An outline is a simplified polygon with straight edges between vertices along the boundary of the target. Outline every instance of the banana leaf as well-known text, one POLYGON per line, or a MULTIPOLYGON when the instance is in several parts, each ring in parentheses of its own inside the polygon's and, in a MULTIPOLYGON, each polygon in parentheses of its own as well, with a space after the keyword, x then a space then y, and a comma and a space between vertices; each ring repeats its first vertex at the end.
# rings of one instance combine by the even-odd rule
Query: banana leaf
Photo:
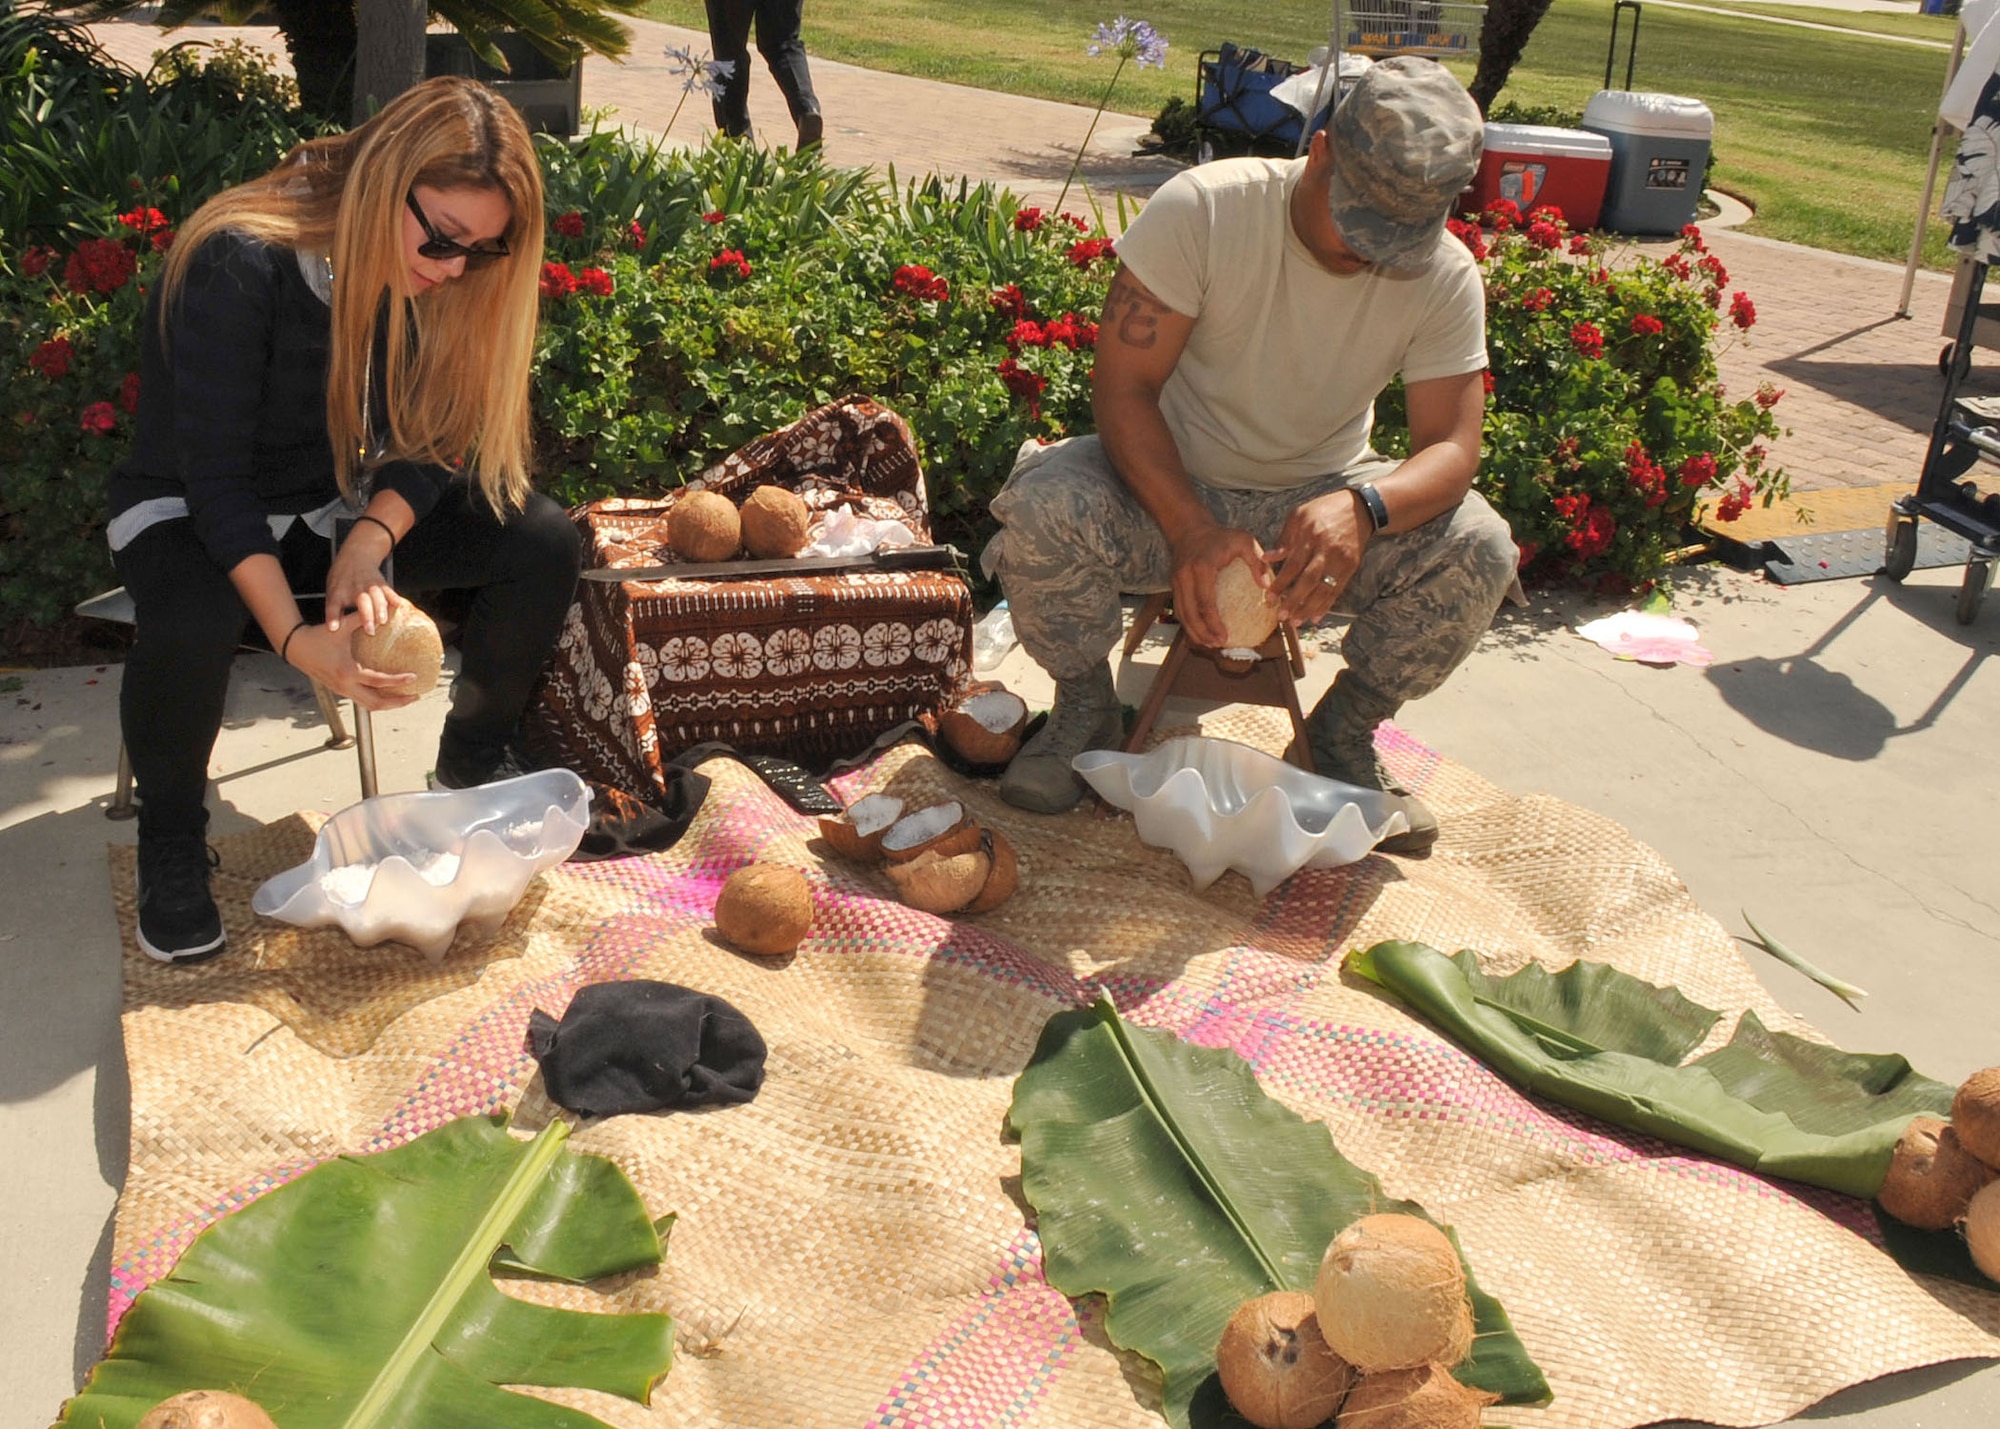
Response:
POLYGON ((509 1136, 503 1118, 462 1118, 392 1151, 333 1159, 209 1227, 187 1249, 169 1276, 146 1289, 123 1318, 108 1354, 65 1410, 58 1429, 128 1429, 155 1403, 190 1388, 228 1389, 256 1400, 283 1429, 600 1429, 591 1415, 497 1387, 508 1384, 596 1389, 644 1404, 671 1361, 672 1323, 668 1316, 589 1314, 531 1304, 503 1294, 490 1274, 497 1257, 542 1276, 578 1282, 659 1262, 661 1238, 629 1180, 607 1159, 563 1154, 568 1127, 556 1121, 529 1143, 509 1136))
POLYGON ((1916 1073, 1901 1055, 1852 1053, 1766 1028, 1753 1012, 1744 1012, 1728 1045, 1687 1064, 1680 1061, 1701 1040, 1720 1015, 1602 964, 1576 963, 1554 975, 1534 964, 1505 978, 1489 977, 1469 950, 1450 958, 1422 944, 1391 940, 1349 957, 1348 968, 1395 994, 1484 1063, 1522 1089, 1605 1120, 1755 1171, 1870 1199, 1878 1192, 1897 1138, 1914 1114, 1948 1117, 1954 1089, 1916 1073))
MULTIPOLYGON (((1388 1209, 1424 1215, 1420 1206, 1384 1197, 1378 1180, 1339 1156, 1326 1125, 1305 1120, 1263 1093, 1249 1064, 1231 1051, 1196 1047, 1166 1033, 1125 1024, 1107 999, 1094 1007, 1056 1014, 1043 1029, 1035 1054, 1015 1085, 1007 1126, 1023 1145, 1023 1192, 1035 1210, 1048 1281, 1068 1296, 1104 1293, 1112 1342, 1152 1359, 1163 1371, 1165 1417, 1180 1429, 1234 1422, 1213 1380, 1215 1346, 1228 1319, 1243 1301, 1279 1288, 1311 1291, 1324 1251, 1338 1231, 1362 1215, 1388 1209)), ((1454 1373, 1514 1404, 1546 1401, 1550 1391, 1497 1301, 1478 1289, 1467 1272, 1477 1331, 1472 1355, 1454 1373)))

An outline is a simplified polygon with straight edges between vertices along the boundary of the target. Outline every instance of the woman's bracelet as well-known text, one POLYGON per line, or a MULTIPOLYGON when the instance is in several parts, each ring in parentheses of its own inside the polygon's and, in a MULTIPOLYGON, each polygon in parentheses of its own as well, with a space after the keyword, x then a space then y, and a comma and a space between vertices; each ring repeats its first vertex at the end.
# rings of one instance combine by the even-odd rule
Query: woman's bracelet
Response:
POLYGON ((354 518, 357 524, 361 522, 368 522, 376 525, 390 535, 392 552, 397 546, 399 539, 394 530, 385 522, 378 518, 366 513, 360 513, 354 518))
POLYGON ((288 650, 290 644, 298 632, 315 622, 302 618, 288 633, 280 645, 279 650, 281 661, 288 664, 288 650))

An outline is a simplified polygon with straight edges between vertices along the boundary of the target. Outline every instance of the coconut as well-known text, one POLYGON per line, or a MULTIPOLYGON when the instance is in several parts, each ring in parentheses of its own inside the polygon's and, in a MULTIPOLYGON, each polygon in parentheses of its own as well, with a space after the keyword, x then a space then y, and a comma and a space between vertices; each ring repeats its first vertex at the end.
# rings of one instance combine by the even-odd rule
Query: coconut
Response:
POLYGON ((685 493, 673 506, 668 521, 669 545, 681 559, 690 562, 714 562, 734 559, 742 543, 741 519, 736 508, 726 497, 706 490, 685 493))
POLYGON ((1003 902, 1015 891, 1019 881, 1018 862, 1011 844, 997 830, 981 829, 981 852, 989 858, 990 872, 979 894, 962 911, 973 914, 985 913, 1003 902))
POLYGON ((929 851, 945 857, 977 850, 980 842, 980 829, 960 802, 950 801, 903 815, 884 832, 880 845, 884 857, 892 865, 913 860, 919 853, 929 851))
POLYGON ((939 736, 948 748, 973 765, 997 765, 1009 762, 1020 747, 1028 715, 1025 700, 1001 687, 970 696, 940 718, 939 736))
POLYGON ((754 863, 735 870, 725 882, 716 902, 715 916, 718 933, 730 944, 752 954, 770 955, 794 952, 809 930, 814 910, 810 885, 799 870, 778 865, 754 863))
POLYGON ((1247 1301, 1235 1311, 1223 1332, 1216 1353, 1218 1373, 1223 1390, 1237 1413, 1261 1429, 1313 1429, 1332 1416, 1355 1379, 1354 1370, 1328 1347, 1318 1328, 1312 1296, 1296 1291, 1278 1291, 1247 1301))
POLYGON ((762 559, 792 557, 807 544, 811 515, 804 502, 793 492, 775 485, 762 485, 753 490, 741 506, 740 517, 743 543, 751 556, 762 559))
POLYGON ((352 655, 358 665, 384 673, 412 673, 417 678, 404 692, 420 696, 435 688, 440 675, 444 645, 437 627, 427 614, 406 600, 393 606, 386 621, 378 622, 372 636, 357 622, 351 640, 352 655))
POLYGON ((1471 1345, 1472 1320, 1462 1264, 1451 1242, 1438 1228, 1415 1216, 1387 1212, 1360 1218, 1341 1231, 1327 1250, 1316 1280, 1315 1295, 1320 1327, 1331 1348, 1364 1374, 1410 1368, 1433 1361, 1449 1366, 1463 1358, 1471 1345))
POLYGON ((838 815, 822 816, 819 822, 822 835, 840 857, 864 863, 879 863, 882 859, 882 839, 885 832, 903 814, 903 800, 891 795, 879 793, 865 796, 838 815))
POLYGON ((138 1422, 136 1429, 276 1429, 274 1422, 260 1406, 248 1399, 230 1393, 208 1390, 193 1390, 176 1395, 156 1405, 138 1422))
POLYGON ((1480 1429, 1482 1407, 1497 1401, 1498 1395, 1461 1385, 1442 1364, 1431 1363, 1409 1368, 1364 1375, 1347 1396, 1336 1421, 1337 1429, 1480 1429))
POLYGON ((1971 1256, 1981 1272, 1994 1281, 2000 1282, 2000 1181, 1990 1184, 1973 1196, 1961 1226, 1971 1256))
POLYGON ((1246 560, 1239 557, 1218 574, 1215 586, 1215 605, 1226 634, 1222 649, 1236 660, 1246 652, 1254 659, 1256 650, 1277 628, 1279 617, 1276 607, 1270 603, 1246 560))
POLYGON ((992 867, 986 853, 976 848, 971 851, 947 856, 928 849, 905 862, 890 864, 886 870, 906 905, 931 913, 946 914, 962 910, 978 896, 986 884, 992 867))
POLYGON ((1943 1230, 1961 1219, 1974 1193, 1997 1176, 1995 1172, 1964 1149, 1953 1127, 1934 1117, 1914 1116, 1898 1140, 1877 1198, 1885 1212, 1905 1224, 1928 1230, 1943 1230))
POLYGON ((1965 1149, 1990 1167, 2000 1168, 2000 1067, 1992 1067, 1973 1073, 1958 1090, 1952 1105, 1952 1124, 1960 1143, 1965 1149))

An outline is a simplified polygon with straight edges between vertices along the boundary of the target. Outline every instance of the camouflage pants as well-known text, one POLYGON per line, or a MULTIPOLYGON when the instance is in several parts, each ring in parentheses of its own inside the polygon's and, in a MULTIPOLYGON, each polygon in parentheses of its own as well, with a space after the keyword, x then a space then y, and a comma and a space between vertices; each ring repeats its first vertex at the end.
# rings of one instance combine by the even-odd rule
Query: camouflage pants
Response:
MULTIPOLYGON (((982 567, 1004 590, 1022 646, 1057 681, 1078 679, 1101 667, 1124 632, 1120 593, 1151 593, 1171 589, 1171 554, 1163 533, 1114 472, 1097 436, 1084 436, 1045 446, 1028 443, 990 509, 1003 528, 981 553, 982 567)), ((1342 593, 1335 612, 1354 618, 1341 646, 1345 665, 1384 713, 1441 685, 1486 631, 1517 568, 1517 551, 1506 523, 1475 491, 1455 509, 1411 530, 1379 534, 1368 543, 1360 568, 1342 593)), ((1382 458, 1286 490, 1229 490, 1196 484, 1200 497, 1221 523, 1249 531, 1266 548, 1274 546, 1293 507, 1358 481, 1386 474, 1396 463, 1382 458)))

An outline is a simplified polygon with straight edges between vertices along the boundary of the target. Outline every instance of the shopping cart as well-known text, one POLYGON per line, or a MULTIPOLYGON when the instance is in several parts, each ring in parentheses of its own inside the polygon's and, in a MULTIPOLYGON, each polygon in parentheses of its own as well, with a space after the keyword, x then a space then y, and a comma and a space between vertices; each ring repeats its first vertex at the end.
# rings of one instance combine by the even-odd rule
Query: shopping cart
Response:
POLYGON ((1344 50, 1376 58, 1404 55, 1439 57, 1461 57, 1476 49, 1486 5, 1468 0, 1372 0, 1367 6, 1345 12, 1344 50))

